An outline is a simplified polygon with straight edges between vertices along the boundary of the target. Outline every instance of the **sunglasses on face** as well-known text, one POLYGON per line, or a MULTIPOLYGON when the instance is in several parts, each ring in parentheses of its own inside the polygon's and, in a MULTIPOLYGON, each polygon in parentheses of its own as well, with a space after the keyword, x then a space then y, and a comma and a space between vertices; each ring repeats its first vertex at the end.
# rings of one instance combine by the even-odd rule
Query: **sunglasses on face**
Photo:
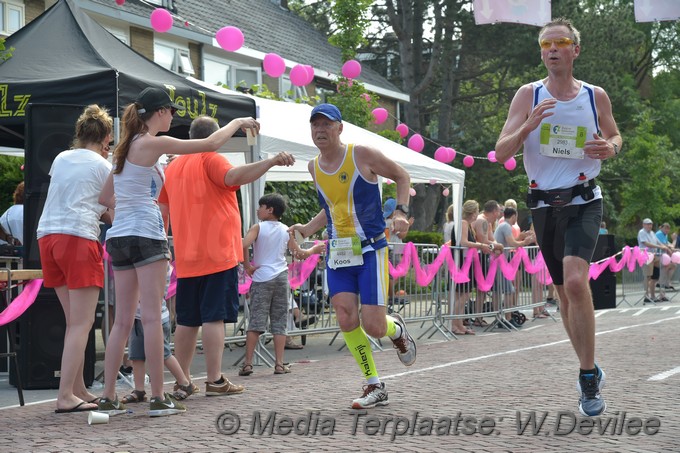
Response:
POLYGON ((556 39, 543 39, 539 42, 541 48, 546 50, 551 48, 553 44, 558 48, 565 48, 575 43, 572 39, 565 37, 556 39))

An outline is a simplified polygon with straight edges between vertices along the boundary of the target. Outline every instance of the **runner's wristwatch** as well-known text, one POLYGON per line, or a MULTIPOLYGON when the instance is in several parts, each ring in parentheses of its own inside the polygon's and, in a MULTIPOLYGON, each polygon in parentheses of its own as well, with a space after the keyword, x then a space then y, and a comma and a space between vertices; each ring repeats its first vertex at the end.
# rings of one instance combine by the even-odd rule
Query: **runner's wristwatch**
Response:
POLYGON ((399 205, 396 205, 395 210, 398 210, 408 216, 410 211, 408 205, 401 204, 397 204, 399 205))

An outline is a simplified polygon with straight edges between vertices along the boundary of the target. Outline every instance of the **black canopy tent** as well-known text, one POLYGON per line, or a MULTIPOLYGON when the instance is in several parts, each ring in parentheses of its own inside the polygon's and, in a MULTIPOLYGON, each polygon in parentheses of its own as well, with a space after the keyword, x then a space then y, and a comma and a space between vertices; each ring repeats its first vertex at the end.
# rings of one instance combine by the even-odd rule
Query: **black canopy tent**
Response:
POLYGON ((0 64, 0 146, 23 148, 26 107, 28 103, 85 105, 95 103, 106 106, 116 118, 121 116, 124 109, 144 87, 153 86, 166 90, 174 102, 185 107, 175 113, 170 134, 179 137, 187 137, 188 126, 195 117, 202 114, 214 116, 222 126, 236 117, 256 116, 255 100, 244 96, 230 96, 208 90, 152 62, 120 41, 82 11, 70 0, 59 0, 56 4, 7 39, 6 48, 14 47, 12 58, 0 64))

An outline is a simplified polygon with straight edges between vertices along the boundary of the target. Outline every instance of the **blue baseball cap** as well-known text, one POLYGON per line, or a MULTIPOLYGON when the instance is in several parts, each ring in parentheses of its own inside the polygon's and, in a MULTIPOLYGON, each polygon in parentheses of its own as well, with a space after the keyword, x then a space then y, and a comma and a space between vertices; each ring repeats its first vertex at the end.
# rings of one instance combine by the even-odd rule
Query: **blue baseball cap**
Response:
POLYGON ((383 216, 385 219, 392 215, 394 213, 397 204, 396 199, 392 198, 388 198, 385 202, 384 204, 383 211, 383 216))
POLYGON ((333 121, 342 122, 342 117, 341 113, 338 108, 334 105, 329 103, 325 103, 315 106, 313 109, 310 116, 310 123, 313 118, 316 114, 321 114, 333 121))

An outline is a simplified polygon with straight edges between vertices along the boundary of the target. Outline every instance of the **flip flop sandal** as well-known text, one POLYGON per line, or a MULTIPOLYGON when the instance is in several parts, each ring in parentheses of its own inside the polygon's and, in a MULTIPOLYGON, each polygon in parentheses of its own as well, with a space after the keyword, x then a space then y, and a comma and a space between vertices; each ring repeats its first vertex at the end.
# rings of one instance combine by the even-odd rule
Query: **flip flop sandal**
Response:
POLYGON ((125 404, 136 403, 147 402, 147 397, 145 391, 133 390, 131 393, 123 397, 120 401, 125 404))

